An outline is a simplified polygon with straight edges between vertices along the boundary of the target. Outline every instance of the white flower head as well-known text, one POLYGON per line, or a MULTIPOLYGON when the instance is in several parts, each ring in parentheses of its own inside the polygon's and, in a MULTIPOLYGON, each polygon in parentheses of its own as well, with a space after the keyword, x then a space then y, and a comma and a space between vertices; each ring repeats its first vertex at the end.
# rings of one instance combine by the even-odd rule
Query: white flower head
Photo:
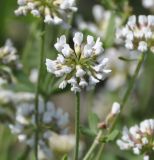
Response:
POLYGON ((117 145, 119 146, 121 150, 131 150, 137 155, 143 154, 144 156, 143 160, 149 160, 149 156, 150 155, 146 154, 152 152, 153 148, 153 139, 151 142, 151 139, 154 135, 154 119, 148 119, 141 122, 140 125, 136 125, 132 126, 129 130, 125 128, 123 130, 122 134, 122 138, 117 141, 117 145))
POLYGON ((71 91, 78 92, 80 92, 82 88, 93 86, 97 83, 104 79, 104 78, 112 71, 106 68, 108 62, 108 58, 105 58, 100 60, 99 55, 103 52, 102 43, 99 38, 98 38, 95 43, 94 37, 90 36, 87 36, 87 40, 85 44, 83 41, 83 34, 79 32, 76 32, 73 38, 74 46, 72 50, 69 45, 68 43, 67 45, 66 38, 64 35, 57 39, 57 43, 54 45, 58 52, 59 52, 58 56, 56 60, 52 60, 46 59, 46 61, 47 71, 53 74, 58 77, 64 77, 64 81, 59 85, 59 88, 65 88, 67 84, 71 84, 71 91))
POLYGON ((51 24, 60 24, 64 22, 68 18, 70 14, 69 13, 77 11, 77 6, 76 8, 75 0, 47 0, 43 1, 37 0, 18 0, 18 5, 19 5, 18 9, 15 10, 15 13, 17 16, 22 15, 26 16, 29 13, 36 17, 43 17, 44 21, 44 23, 51 24))
POLYGON ((123 40, 124 40, 125 46, 127 49, 132 50, 136 50, 141 52, 145 52, 149 50, 153 51, 152 49, 153 45, 154 27, 153 29, 154 23, 154 16, 152 15, 144 16, 146 15, 139 15, 137 18, 134 14, 133 16, 130 16, 127 23, 125 27, 122 28, 117 30, 117 38, 123 40))

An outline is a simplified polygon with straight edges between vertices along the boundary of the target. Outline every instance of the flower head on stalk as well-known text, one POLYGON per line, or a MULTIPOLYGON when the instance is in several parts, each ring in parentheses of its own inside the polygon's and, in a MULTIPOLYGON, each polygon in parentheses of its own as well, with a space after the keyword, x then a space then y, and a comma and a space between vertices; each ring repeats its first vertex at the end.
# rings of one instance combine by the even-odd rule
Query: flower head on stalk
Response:
POLYGON ((134 15, 132 16, 130 16, 126 25, 124 28, 117 30, 117 38, 123 39, 125 42, 125 47, 130 50, 137 50, 141 52, 145 52, 148 50, 152 50, 150 51, 154 52, 154 44, 153 46, 154 38, 154 16, 152 15, 147 15, 149 16, 142 15, 138 16, 138 18, 134 15))
POLYGON ((62 77, 65 79, 60 83, 59 88, 64 89, 68 83, 69 84, 71 85, 71 91, 76 92, 80 92, 82 88, 90 88, 105 78, 106 75, 112 71, 108 69, 106 69, 107 62, 108 64, 108 60, 107 58, 101 59, 100 56, 103 52, 102 43, 98 37, 95 43, 94 38, 95 37, 89 36, 87 36, 87 40, 84 44, 83 41, 83 34, 79 32, 76 32, 73 39, 74 44, 74 48, 72 49, 69 44, 66 43, 66 38, 63 34, 60 38, 57 39, 57 43, 54 45, 56 49, 59 53, 57 59, 55 60, 46 59, 46 64, 48 72, 52 73, 53 74, 57 77, 62 77))
POLYGON ((42 17, 44 18, 44 22, 50 24, 59 24, 63 22, 63 20, 65 21, 68 17, 69 13, 76 11, 77 11, 77 7, 75 5, 75 0, 18 0, 18 4, 19 6, 17 10, 15 10, 15 14, 18 15, 27 15, 27 13, 31 13, 33 16, 38 17, 42 17))
POLYGON ((144 160, 148 160, 150 159, 149 156, 150 153, 153 152, 154 148, 154 138, 153 140, 154 134, 154 119, 148 119, 141 122, 140 125, 135 125, 133 126, 129 129, 125 127, 124 128, 122 134, 122 138, 119 140, 117 140, 117 143, 121 150, 133 150, 134 154, 138 154, 136 155, 143 154, 144 156, 144 160))

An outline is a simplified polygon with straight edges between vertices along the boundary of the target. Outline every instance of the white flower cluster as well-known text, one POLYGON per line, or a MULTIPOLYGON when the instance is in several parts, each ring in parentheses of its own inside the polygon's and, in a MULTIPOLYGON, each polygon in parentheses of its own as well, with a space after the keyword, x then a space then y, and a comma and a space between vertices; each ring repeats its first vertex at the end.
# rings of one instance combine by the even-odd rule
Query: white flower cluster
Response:
POLYGON ((53 74, 57 77, 64 77, 64 80, 60 83, 59 88, 63 89, 64 88, 65 88, 67 84, 71 84, 71 91, 76 92, 80 92, 82 88, 86 87, 88 88, 93 86, 97 83, 104 79, 107 74, 111 72, 111 70, 105 68, 108 62, 108 58, 100 59, 99 58, 103 51, 102 44, 99 37, 95 43, 94 38, 95 37, 89 36, 87 36, 87 42, 83 44, 83 34, 79 32, 76 32, 73 39, 74 45, 74 49, 69 48, 71 47, 66 42, 66 38, 64 35, 57 39, 57 43, 54 45, 55 47, 59 53, 57 59, 55 60, 46 59, 46 61, 47 71, 53 74))
POLYGON ((119 140, 117 140, 117 144, 120 148, 122 150, 128 150, 132 149, 134 153, 135 154, 139 155, 140 154, 144 154, 144 160, 149 160, 149 156, 148 155, 150 152, 154 150, 154 138, 153 140, 154 134, 154 119, 149 119, 141 122, 140 125, 136 125, 132 126, 128 131, 128 128, 126 127, 124 127, 122 134, 122 138, 119 140))
POLYGON ((3 64, 7 64, 13 61, 16 61, 18 58, 17 54, 16 56, 17 51, 15 47, 14 47, 12 42, 9 38, 5 43, 5 45, 4 46, 0 48, 0 60, 3 64))
MULTIPOLYGON (((56 132, 61 135, 68 133, 68 129, 67 126, 69 121, 69 117, 67 111, 65 114, 61 108, 56 109, 53 103, 52 102, 48 102, 45 106, 42 99, 40 99, 39 102, 39 125, 41 129, 39 132, 39 146, 42 152, 48 155, 45 156, 52 158, 51 157, 51 152, 49 148, 48 147, 48 142, 52 135, 52 132, 56 132)), ((9 128, 10 128, 12 133, 17 135, 20 142, 24 142, 25 143, 31 147, 34 147, 35 138, 34 134, 35 124, 35 107, 33 103, 29 102, 25 102, 18 105, 16 109, 15 121, 14 124, 9 124, 9 128)))
POLYGON ((75 6, 75 0, 18 0, 18 3, 19 7, 15 12, 16 15, 26 15, 30 12, 33 16, 38 17, 43 17, 44 19, 44 23, 51 24, 59 24, 63 22, 63 20, 67 18, 68 17, 68 13, 71 12, 77 11, 77 9, 75 6))
POLYGON ((117 30, 117 38, 124 39, 125 41, 125 47, 128 49, 133 50, 137 50, 141 52, 145 52, 148 50, 152 50, 150 51, 154 52, 153 39, 154 41, 154 16, 152 15, 147 15, 149 16, 142 15, 138 16, 138 20, 137 18, 134 14, 133 16, 129 17, 129 19, 125 27, 117 30))

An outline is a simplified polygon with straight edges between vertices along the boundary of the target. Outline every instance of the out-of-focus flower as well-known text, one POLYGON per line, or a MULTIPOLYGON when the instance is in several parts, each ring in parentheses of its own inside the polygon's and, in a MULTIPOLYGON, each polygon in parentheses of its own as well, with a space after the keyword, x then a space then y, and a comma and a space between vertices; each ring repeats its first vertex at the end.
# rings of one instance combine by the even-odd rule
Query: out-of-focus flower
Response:
POLYGON ((18 57, 16 48, 14 47, 12 42, 9 38, 5 43, 5 45, 4 46, 0 48, 0 76, 4 81, 9 82, 13 82, 11 81, 15 82, 15 78, 12 73, 13 69, 21 69, 22 66, 20 62, 19 64, 19 59, 18 57))
POLYGON ((17 53, 16 55, 17 51, 15 47, 14 48, 12 41, 9 39, 6 41, 4 46, 0 48, 0 59, 1 63, 6 64, 10 63, 17 60, 18 58, 17 53))
POLYGON ((19 7, 15 12, 16 15, 27 15, 27 13, 31 13, 33 16, 38 17, 43 17, 44 23, 53 24, 59 24, 63 22, 63 20, 65 21, 68 17, 70 12, 72 12, 77 11, 77 7, 75 5, 75 0, 42 0, 44 1, 36 0, 18 0, 18 3, 19 7))
POLYGON ((132 76, 134 72, 136 66, 136 62, 134 61, 128 62, 120 60, 119 57, 123 57, 127 59, 134 60, 138 58, 139 54, 138 52, 132 51, 131 52, 127 50, 127 49, 123 47, 118 47, 120 48, 111 48, 106 50, 104 55, 108 57, 110 60, 109 68, 110 67, 112 71, 112 73, 108 78, 105 84, 105 87, 108 89, 106 90, 115 91, 126 85, 127 80, 127 77, 132 76), (131 62, 131 66, 130 64, 131 62))
POLYGON ((67 153, 71 151, 75 146, 75 136, 73 135, 62 135, 52 134, 52 135, 49 140, 49 144, 52 149, 53 150, 58 153, 67 153))
POLYGON ((32 69, 30 73, 30 74, 29 78, 32 83, 36 83, 37 81, 38 73, 38 69, 32 69))
MULTIPOLYGON (((78 22, 76 22, 79 29, 80 30, 82 31, 87 30, 91 32, 93 34, 97 36, 101 37, 101 39, 104 39, 106 37, 106 33, 108 28, 111 16, 112 16, 111 11, 107 10, 106 10, 100 5, 94 5, 93 10, 92 8, 92 12, 94 19, 95 23, 91 22, 85 22, 81 16, 78 16, 77 21, 78 22)), ((115 20, 115 26, 116 28, 120 26, 121 21, 119 17, 116 17, 115 20)))
POLYGON ((34 94, 27 92, 18 92, 16 93, 12 91, 3 89, 0 89, 0 94, 1 92, 0 97, 0 102, 3 104, 8 104, 8 105, 10 104, 14 106, 15 106, 22 102, 33 101, 35 96, 34 94))
POLYGON ((0 89, 1 87, 2 86, 8 82, 4 79, 0 77, 0 89))
POLYGON ((131 150, 135 153, 134 154, 140 155, 138 154, 144 154, 144 160, 147 159, 149 159, 149 156, 148 156, 154 149, 154 142, 153 138, 154 134, 154 120, 152 119, 148 119, 141 122, 140 125, 136 125, 132 126, 129 130, 127 127, 124 127, 122 134, 122 138, 118 140, 117 139, 117 144, 120 148, 122 150, 131 150))
POLYGON ((116 115, 120 113, 120 104, 118 102, 114 102, 112 106, 111 113, 112 115, 116 115))
POLYGON ((153 10, 154 6, 154 0, 142 0, 142 3, 145 8, 153 10))
POLYGON ((64 35, 57 39, 57 44, 56 42, 55 47, 59 53, 57 59, 55 60, 46 59, 46 64, 48 72, 55 74, 56 77, 62 77, 65 79, 60 83, 59 88, 62 88, 61 89, 65 88, 67 84, 71 84, 71 91, 76 92, 80 92, 82 88, 88 87, 88 88, 93 86, 97 83, 104 79, 107 74, 111 72, 111 70, 105 68, 108 62, 108 58, 100 59, 99 58, 103 51, 102 44, 102 43, 98 37, 95 43, 93 36, 87 36, 87 42, 83 44, 83 34, 79 32, 76 32, 73 39, 74 45, 74 49, 69 48, 71 47, 66 42, 66 38, 64 35))
POLYGON ((129 17, 129 19, 125 27, 117 30, 117 38, 119 38, 125 41, 125 47, 130 50, 137 50, 141 52, 145 52, 148 50, 152 50, 150 51, 154 52, 153 40, 154 32, 153 28, 154 24, 154 16, 152 15, 147 15, 149 16, 142 15, 138 16, 138 20, 137 18, 134 14, 133 16, 129 17))
MULTIPOLYGON (((39 155, 42 156, 44 152, 44 155, 49 158, 53 157, 52 156, 51 150, 48 143, 52 135, 52 132, 56 132, 58 134, 62 135, 68 133, 68 130, 67 126, 69 121, 68 113, 64 113, 62 109, 60 108, 56 109, 53 103, 51 102, 47 102, 45 106, 42 99, 40 97, 39 102, 39 125, 41 129, 39 133, 39 149, 41 150, 42 154, 39 155)), ((31 147, 34 147, 34 143, 35 135, 34 137, 35 123, 35 107, 33 103, 31 102, 27 102, 23 103, 20 103, 20 104, 16 106, 16 111, 14 124, 9 124, 9 128, 10 128, 12 133, 17 134, 19 141, 25 143, 31 147)))

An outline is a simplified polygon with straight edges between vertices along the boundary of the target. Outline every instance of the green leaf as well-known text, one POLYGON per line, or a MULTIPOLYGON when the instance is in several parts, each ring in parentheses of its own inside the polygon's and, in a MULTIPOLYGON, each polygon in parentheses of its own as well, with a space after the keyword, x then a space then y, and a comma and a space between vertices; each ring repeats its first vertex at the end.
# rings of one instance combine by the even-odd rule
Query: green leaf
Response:
POLYGON ((117 58, 121 59, 120 60, 129 62, 130 61, 137 61, 137 59, 131 59, 124 57, 121 56, 117 58))
POLYGON ((107 138, 107 142, 110 142, 115 140, 119 134, 119 131, 117 130, 113 130, 108 136, 107 138))
POLYGON ((101 136, 102 137, 98 140, 103 143, 107 143, 111 142, 115 140, 119 134, 119 131, 117 130, 112 131, 108 136, 106 136, 105 135, 101 136))
POLYGON ((98 140, 103 143, 107 143, 107 138, 109 137, 105 136, 103 136, 98 140))
POLYGON ((66 155, 64 155, 61 160, 68 160, 68 156, 66 155))
POLYGON ((80 126, 80 132, 85 135, 93 137, 97 136, 96 135, 93 131, 92 133, 92 130, 89 128, 87 128, 83 126, 80 126))
POLYGON ((97 115, 95 113, 91 112, 90 111, 88 118, 89 127, 92 132, 96 134, 98 130, 97 125, 99 121, 99 119, 97 115))

